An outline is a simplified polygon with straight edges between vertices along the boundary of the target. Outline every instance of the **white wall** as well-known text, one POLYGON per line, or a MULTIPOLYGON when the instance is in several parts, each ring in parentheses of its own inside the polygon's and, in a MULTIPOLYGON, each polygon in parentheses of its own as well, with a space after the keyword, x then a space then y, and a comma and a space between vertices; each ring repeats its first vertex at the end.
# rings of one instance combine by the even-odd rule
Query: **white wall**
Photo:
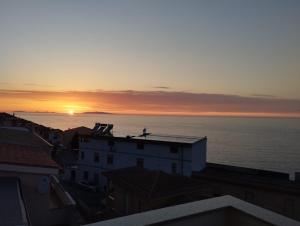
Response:
POLYGON ((100 174, 104 171, 136 166, 137 158, 141 158, 144 159, 144 168, 152 170, 161 170, 167 173, 172 173, 172 163, 176 163, 177 173, 182 174, 186 176, 190 176, 193 170, 199 171, 204 168, 206 160, 206 140, 197 142, 189 147, 178 147, 178 153, 171 153, 170 150, 171 145, 169 143, 163 144, 156 144, 145 142, 144 149, 137 149, 137 140, 131 141, 114 141, 114 146, 109 146, 107 140, 95 139, 90 138, 87 142, 80 142, 79 145, 80 153, 79 151, 78 169, 76 173, 76 181, 80 181, 83 180, 83 171, 89 171, 89 181, 94 181, 94 173, 99 173, 101 186, 105 185, 105 178, 100 174), (107 163, 107 155, 113 155, 113 164, 111 165, 107 163), (94 162, 94 154, 95 152, 99 153, 99 162, 94 162), (81 152, 84 152, 84 159, 81 159, 81 152))
POLYGON ((192 148, 192 171, 200 171, 205 168, 206 163, 207 147, 207 139, 202 139, 202 140, 194 144, 192 148))

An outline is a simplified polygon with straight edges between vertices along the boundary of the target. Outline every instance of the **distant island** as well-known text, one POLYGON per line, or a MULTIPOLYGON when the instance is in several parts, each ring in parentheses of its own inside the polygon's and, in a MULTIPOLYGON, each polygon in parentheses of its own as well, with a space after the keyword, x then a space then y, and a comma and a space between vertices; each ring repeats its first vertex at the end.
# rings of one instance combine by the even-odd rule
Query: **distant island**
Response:
POLYGON ((83 112, 79 114, 112 114, 114 113, 106 112, 101 112, 95 111, 97 112, 83 112))
MULTIPOLYGON (((10 113, 39 113, 43 114, 41 113, 50 114, 64 114, 66 113, 62 113, 51 111, 27 111, 17 110, 19 111, 14 111, 10 113)), ((80 112, 76 113, 76 112, 73 114, 113 114, 115 113, 105 112, 94 111, 90 112, 80 112)))

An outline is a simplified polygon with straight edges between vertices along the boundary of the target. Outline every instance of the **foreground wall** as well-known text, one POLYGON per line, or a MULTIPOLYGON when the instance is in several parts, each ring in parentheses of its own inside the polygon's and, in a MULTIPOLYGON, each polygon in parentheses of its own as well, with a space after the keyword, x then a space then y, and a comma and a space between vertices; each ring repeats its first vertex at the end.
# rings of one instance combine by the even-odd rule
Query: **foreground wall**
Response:
POLYGON ((38 192, 38 187, 40 182, 43 177, 48 177, 48 175, 38 174, 27 174, 15 172, 10 172, 0 171, 0 177, 16 177, 20 179, 21 189, 25 204, 30 220, 32 226, 48 226, 62 224, 68 224, 72 222, 71 214, 75 207, 71 205, 69 206, 60 206, 60 201, 51 190, 43 194, 38 192))
POLYGON ((210 187, 212 191, 211 195, 216 196, 227 195, 231 195, 238 198, 262 207, 268 209, 286 216, 296 220, 300 221, 300 194, 293 193, 282 191, 280 192, 275 189, 270 189, 264 188, 257 186, 245 186, 237 185, 232 183, 220 182, 202 179, 199 180, 203 181, 206 185, 206 186, 210 187))

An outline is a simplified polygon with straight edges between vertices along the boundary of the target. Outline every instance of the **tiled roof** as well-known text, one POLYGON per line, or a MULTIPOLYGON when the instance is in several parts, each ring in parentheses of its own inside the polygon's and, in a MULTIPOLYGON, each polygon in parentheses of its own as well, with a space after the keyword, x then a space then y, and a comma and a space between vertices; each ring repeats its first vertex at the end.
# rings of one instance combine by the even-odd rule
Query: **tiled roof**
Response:
POLYGON ((59 167, 42 148, 25 146, 21 145, 13 144, 0 144, 0 164, 7 164, 22 165, 31 166, 42 167, 59 168, 59 167))
POLYGON ((77 132, 77 133, 85 135, 85 134, 88 135, 92 133, 92 129, 88 128, 89 127, 79 126, 81 127, 72 128, 64 131, 64 133, 72 133, 72 134, 77 132))
POLYGON ((26 130, 19 128, 7 128, 0 127, 0 144, 6 143, 23 145, 27 146, 38 147, 48 147, 48 149, 51 145, 46 141, 37 135, 25 129, 26 130))
POLYGON ((92 133, 92 129, 82 126, 80 127, 78 127, 66 130, 63 133, 63 144, 67 147, 69 146, 72 141, 72 140, 76 134, 81 135, 86 135, 90 136, 92 133))
POLYGON ((181 193, 195 191, 204 188, 203 184, 196 180, 184 176, 173 174, 168 174, 161 171, 152 171, 140 168, 134 167, 126 168, 103 173, 104 175, 108 177, 112 180, 113 184, 117 184, 123 188, 133 191, 135 194, 143 196, 150 198, 156 198, 175 195, 181 193))

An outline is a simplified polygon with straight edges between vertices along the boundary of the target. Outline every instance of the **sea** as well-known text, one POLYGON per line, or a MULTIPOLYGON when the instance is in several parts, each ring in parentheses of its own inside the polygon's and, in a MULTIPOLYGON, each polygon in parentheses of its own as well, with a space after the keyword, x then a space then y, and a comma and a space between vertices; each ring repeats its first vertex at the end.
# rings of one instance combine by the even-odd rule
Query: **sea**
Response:
POLYGON ((76 114, 72 115, 53 113, 28 113, 21 112, 16 114, 16 116, 50 127, 64 130, 80 126, 84 126, 92 128, 96 122, 114 124, 113 132, 115 136, 140 135, 145 127, 149 133, 204 137, 208 137, 207 156, 207 161, 210 162, 253 168, 289 173, 293 179, 294 172, 300 172, 300 118, 261 118, 231 117, 167 116, 122 115, 118 114, 76 114))

